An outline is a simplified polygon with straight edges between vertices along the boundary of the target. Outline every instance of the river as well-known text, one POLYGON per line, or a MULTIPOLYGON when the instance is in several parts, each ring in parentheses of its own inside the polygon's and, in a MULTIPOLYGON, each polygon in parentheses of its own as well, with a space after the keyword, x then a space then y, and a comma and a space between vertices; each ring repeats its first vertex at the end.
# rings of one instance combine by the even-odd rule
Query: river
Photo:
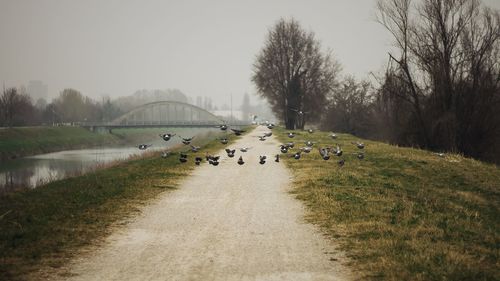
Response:
MULTIPOLYGON (((15 190, 22 188, 35 188, 44 184, 72 176, 83 174, 105 166, 111 162, 123 161, 135 155, 139 155, 146 152, 165 150, 180 143, 180 139, 175 137, 166 142, 156 135, 156 138, 144 143, 153 145, 146 150, 139 150, 135 144, 126 146, 116 147, 97 147, 89 149, 68 150, 32 156, 6 161, 0 163, 0 194, 15 190)), ((219 130, 207 129, 198 129, 195 131, 188 130, 199 139, 206 137, 209 132, 215 132, 219 130)))

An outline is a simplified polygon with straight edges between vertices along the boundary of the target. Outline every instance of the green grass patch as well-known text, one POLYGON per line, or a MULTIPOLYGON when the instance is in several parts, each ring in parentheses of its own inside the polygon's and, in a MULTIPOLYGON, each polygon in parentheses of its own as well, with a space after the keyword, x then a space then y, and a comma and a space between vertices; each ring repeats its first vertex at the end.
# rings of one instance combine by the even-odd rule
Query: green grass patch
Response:
POLYGON ((178 180, 195 167, 193 160, 195 156, 204 156, 206 152, 213 152, 226 147, 214 140, 215 134, 203 138, 197 139, 197 145, 203 145, 204 149, 197 154, 189 153, 190 162, 183 164, 179 163, 178 156, 174 154, 165 159, 160 157, 159 152, 153 153, 146 157, 116 164, 115 166, 80 176, 50 183, 39 188, 9 193, 0 198, 0 280, 46 279, 54 269, 62 266, 84 246, 94 244, 110 233, 114 226, 125 221, 129 217, 137 213, 142 205, 163 192, 176 189, 178 180))
POLYGON ((347 134, 338 134, 338 139, 332 140, 327 132, 301 132, 293 139, 287 138, 285 129, 275 128, 274 132, 282 142, 293 141, 301 147, 306 140, 317 141, 314 152, 304 155, 299 161, 286 157, 282 157, 294 174, 294 193, 309 206, 311 221, 320 225, 341 245, 351 259, 351 264, 362 273, 363 279, 388 280, 499 280, 500 228, 500 170, 497 166, 451 154, 441 157, 429 151, 398 147, 378 142, 363 140, 347 134), (339 157, 334 156, 328 161, 321 160, 317 146, 332 146, 338 142, 344 150, 345 165, 341 168, 337 163, 339 157), (357 160, 356 153, 360 150, 350 142, 359 140, 365 143, 365 159, 357 160))

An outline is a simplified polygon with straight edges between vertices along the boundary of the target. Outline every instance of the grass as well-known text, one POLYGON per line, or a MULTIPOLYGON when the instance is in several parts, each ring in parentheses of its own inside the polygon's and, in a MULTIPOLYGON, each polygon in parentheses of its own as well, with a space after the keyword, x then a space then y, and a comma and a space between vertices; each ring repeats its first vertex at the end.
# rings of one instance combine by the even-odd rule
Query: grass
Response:
POLYGON ((287 157, 282 157, 294 174, 294 192, 298 198, 304 201, 310 211, 308 217, 310 221, 322 226, 331 237, 337 241, 350 258, 350 264, 361 273, 363 279, 380 280, 500 280, 499 256, 500 252, 500 170, 497 166, 451 154, 441 157, 429 151, 398 147, 378 142, 362 140, 365 144, 365 159, 359 160, 354 154, 360 150, 350 143, 361 139, 345 134, 338 134, 338 140, 330 139, 329 133, 317 131, 313 133, 301 132, 293 139, 288 138, 284 129, 278 128, 273 131, 283 142, 293 141, 297 144, 306 140, 317 141, 316 148, 320 145, 330 146, 338 142, 343 147, 345 164, 342 168, 336 162, 340 159, 334 155, 329 161, 322 160, 317 149, 298 160, 287 157))
MULTIPOLYGON (((44 279, 66 263, 79 249, 94 244, 110 233, 114 226, 125 221, 129 217, 139 212, 141 206, 161 193, 176 188, 178 180, 195 167, 193 161, 195 155, 190 153, 190 161, 185 164, 180 164, 176 155, 172 155, 166 159, 162 158, 155 152, 146 157, 123 162, 109 168, 51 183, 35 189, 9 193, 0 198, 0 280, 44 279)), ((211 135, 204 139, 198 139, 195 144, 204 146, 203 151, 196 154, 201 156, 206 152, 216 151, 224 147, 211 135)))

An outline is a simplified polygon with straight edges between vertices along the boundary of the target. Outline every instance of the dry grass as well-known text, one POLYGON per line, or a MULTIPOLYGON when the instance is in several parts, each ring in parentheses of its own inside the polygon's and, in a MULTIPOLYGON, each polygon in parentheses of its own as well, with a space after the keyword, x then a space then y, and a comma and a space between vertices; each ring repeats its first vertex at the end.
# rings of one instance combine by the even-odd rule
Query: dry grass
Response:
POLYGON ((339 134, 338 140, 332 140, 327 132, 316 132, 312 134, 301 132, 293 139, 289 139, 283 129, 275 129, 275 134, 284 142, 293 141, 297 144, 306 140, 320 141, 314 146, 341 144, 344 150, 345 165, 341 167, 337 164, 338 156, 324 162, 316 150, 298 160, 283 157, 294 174, 294 193, 310 208, 309 220, 323 227, 332 237, 338 241, 351 259, 351 264, 363 273, 365 279, 402 280, 500 280, 499 266, 500 232, 499 224, 500 182, 500 169, 496 166, 455 155, 446 155, 442 157, 428 151, 393 146, 378 142, 362 140, 366 145, 364 160, 357 160, 355 153, 359 151, 351 142, 359 139, 347 134, 339 134))

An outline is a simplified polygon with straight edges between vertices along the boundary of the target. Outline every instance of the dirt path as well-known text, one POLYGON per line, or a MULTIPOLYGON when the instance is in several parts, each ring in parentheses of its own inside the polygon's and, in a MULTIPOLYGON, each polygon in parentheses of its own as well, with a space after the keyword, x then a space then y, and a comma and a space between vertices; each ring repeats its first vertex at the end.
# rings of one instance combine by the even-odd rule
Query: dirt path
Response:
POLYGON ((246 153, 238 152, 232 160, 221 151, 221 164, 216 167, 204 163, 182 182, 178 190, 165 194, 161 198, 145 208, 141 215, 122 229, 110 236, 103 247, 74 261, 70 268, 70 280, 344 280, 350 277, 348 270, 341 265, 343 258, 315 227, 303 221, 303 206, 288 193, 291 175, 282 163, 274 163, 273 156, 279 151, 277 142, 273 137, 261 143, 256 136, 269 130, 259 127, 238 141, 233 147, 254 147, 246 153), (264 166, 258 163, 258 155, 268 155, 268 161, 264 166), (236 161, 241 154, 246 162, 243 166, 237 165, 236 161))

